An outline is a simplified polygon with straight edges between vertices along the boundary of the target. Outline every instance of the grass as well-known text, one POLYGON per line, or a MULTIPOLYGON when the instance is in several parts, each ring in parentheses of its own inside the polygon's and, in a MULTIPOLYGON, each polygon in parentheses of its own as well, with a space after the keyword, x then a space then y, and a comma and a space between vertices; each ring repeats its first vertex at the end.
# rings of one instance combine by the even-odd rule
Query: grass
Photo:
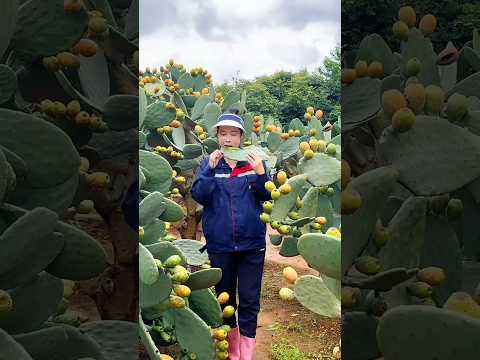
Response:
POLYGON ((296 346, 288 344, 284 338, 282 341, 278 343, 272 344, 271 355, 271 359, 274 360, 330 360, 334 358, 327 356, 316 353, 304 353, 296 346))

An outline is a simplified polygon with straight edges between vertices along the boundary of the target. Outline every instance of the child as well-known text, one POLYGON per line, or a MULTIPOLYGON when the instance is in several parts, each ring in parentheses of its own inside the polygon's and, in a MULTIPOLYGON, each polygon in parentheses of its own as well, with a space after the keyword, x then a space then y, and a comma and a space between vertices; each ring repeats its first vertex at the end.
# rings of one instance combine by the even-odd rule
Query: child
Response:
POLYGON ((215 150, 201 163, 191 189, 192 197, 204 207, 202 223, 211 265, 222 269, 222 279, 215 287, 217 294, 226 292, 230 295, 228 303, 222 306, 231 305, 237 310, 236 296, 238 283, 239 302, 238 307, 238 326, 234 315, 224 321, 233 329, 228 333, 229 348, 229 360, 251 360, 254 351, 258 312, 260 308, 260 295, 265 253, 265 245, 266 225, 260 221, 259 217, 262 212, 262 202, 270 199, 270 195, 264 185, 269 179, 264 162, 256 154, 248 153, 247 161, 236 161, 225 158, 221 149, 230 146, 240 148, 244 134, 243 118, 235 114, 223 114, 218 118, 215 128, 220 150, 215 150))

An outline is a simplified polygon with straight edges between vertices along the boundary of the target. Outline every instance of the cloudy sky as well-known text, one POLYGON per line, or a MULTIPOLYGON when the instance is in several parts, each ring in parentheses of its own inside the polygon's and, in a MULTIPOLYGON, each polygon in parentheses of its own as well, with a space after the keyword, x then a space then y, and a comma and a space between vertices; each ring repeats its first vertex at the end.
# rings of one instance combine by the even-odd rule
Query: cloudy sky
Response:
POLYGON ((197 66, 205 67, 212 73, 215 84, 225 81, 231 82, 238 72, 240 78, 251 79, 257 76, 271 74, 278 70, 288 70, 293 71, 305 68, 312 70, 316 69, 340 41, 340 0, 149 0, 140 0, 140 67, 158 67, 167 63, 170 58, 185 65, 188 69, 197 66))

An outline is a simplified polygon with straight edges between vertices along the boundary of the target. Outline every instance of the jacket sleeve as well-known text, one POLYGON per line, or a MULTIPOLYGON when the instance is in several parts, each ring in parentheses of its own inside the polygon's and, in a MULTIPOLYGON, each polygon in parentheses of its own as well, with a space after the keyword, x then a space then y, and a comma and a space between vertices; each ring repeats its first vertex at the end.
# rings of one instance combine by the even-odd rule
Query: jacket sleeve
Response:
POLYGON ((211 202, 212 196, 216 186, 214 175, 214 169, 211 169, 208 164, 208 157, 203 160, 198 169, 194 180, 192 185, 191 192, 193 199, 202 205, 206 205, 211 202))
POLYGON ((265 183, 271 180, 269 173, 269 169, 268 169, 265 161, 263 161, 265 172, 263 175, 257 175, 256 181, 254 189, 255 193, 255 195, 258 199, 262 201, 266 201, 271 200, 271 198, 270 194, 265 188, 265 183))

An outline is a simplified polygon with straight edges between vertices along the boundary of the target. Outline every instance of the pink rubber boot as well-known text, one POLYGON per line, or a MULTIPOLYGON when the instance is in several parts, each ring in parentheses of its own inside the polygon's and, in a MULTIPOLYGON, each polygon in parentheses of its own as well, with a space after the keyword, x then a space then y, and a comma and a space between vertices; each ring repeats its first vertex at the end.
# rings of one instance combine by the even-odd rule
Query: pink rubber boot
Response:
POLYGON ((253 356, 254 352, 255 344, 256 343, 255 338, 251 338, 241 335, 240 338, 240 360, 253 360, 253 356))
POLYGON ((228 347, 229 359, 232 360, 240 360, 240 335, 239 328, 238 326, 236 327, 231 329, 228 334, 227 336, 227 340, 229 345, 228 347))

